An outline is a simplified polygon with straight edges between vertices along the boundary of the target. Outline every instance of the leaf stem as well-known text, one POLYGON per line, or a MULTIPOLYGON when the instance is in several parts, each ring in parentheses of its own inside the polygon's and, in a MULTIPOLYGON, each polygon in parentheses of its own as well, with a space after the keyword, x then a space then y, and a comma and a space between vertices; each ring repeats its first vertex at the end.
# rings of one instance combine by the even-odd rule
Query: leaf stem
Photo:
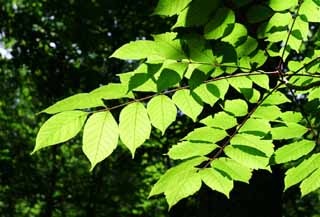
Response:
POLYGON ((226 146, 228 146, 233 137, 234 137, 249 119, 251 116, 262 103, 275 91, 284 83, 280 83, 275 86, 275 87, 271 89, 271 91, 260 100, 256 105, 247 115, 244 120, 240 123, 236 129, 228 139, 228 140, 223 143, 219 150, 215 153, 213 157, 209 158, 208 162, 200 169, 204 169, 208 167, 208 166, 212 164, 210 163, 220 156, 223 152, 226 146))
MULTIPOLYGON (((135 102, 139 102, 147 100, 159 95, 162 95, 171 93, 175 92, 179 90, 191 88, 190 87, 189 85, 186 85, 162 92, 163 93, 158 93, 144 97, 137 99, 132 100, 109 108, 106 108, 94 111, 88 112, 90 115, 90 113, 94 113, 106 111, 110 111, 115 109, 120 108, 135 102)), ((204 84, 225 79, 230 79, 238 77, 243 77, 248 76, 259 75, 274 74, 278 74, 278 71, 273 71, 275 72, 263 72, 265 73, 259 72, 240 73, 232 75, 228 75, 220 77, 213 78, 202 82, 204 84)))
POLYGON ((303 0, 299 0, 297 9, 295 14, 294 15, 293 22, 290 28, 287 36, 286 41, 283 47, 283 51, 282 52, 280 61, 278 67, 280 69, 282 69, 282 67, 281 67, 284 62, 283 60, 286 48, 287 48, 290 37, 291 36, 294 25, 299 14, 299 11, 301 7, 303 0))

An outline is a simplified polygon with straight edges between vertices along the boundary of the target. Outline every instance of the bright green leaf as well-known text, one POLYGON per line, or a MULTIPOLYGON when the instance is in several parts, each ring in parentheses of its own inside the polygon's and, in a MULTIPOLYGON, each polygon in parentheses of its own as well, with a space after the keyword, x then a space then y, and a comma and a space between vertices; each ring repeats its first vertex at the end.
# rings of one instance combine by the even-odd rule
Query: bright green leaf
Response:
POLYGON ((281 114, 281 111, 279 107, 275 106, 259 106, 252 115, 252 117, 255 117, 268 120, 274 120, 278 118, 281 114))
POLYGON ((252 175, 252 170, 249 168, 244 166, 233 160, 229 158, 224 157, 220 157, 220 158, 214 160, 211 164, 211 166, 217 170, 221 171, 225 173, 229 176, 230 176, 232 180, 240 181, 242 182, 249 183, 249 181, 252 175))
POLYGON ((291 102, 284 94, 278 91, 274 92, 266 98, 262 104, 265 105, 279 105, 284 103, 291 102))
POLYGON ((320 99, 320 88, 319 87, 317 88, 313 88, 315 89, 311 90, 308 96, 308 100, 310 101, 316 99, 320 99))
POLYGON ((274 154, 274 159, 277 164, 284 163, 291 161, 296 160, 309 153, 314 149, 315 145, 316 145, 314 141, 306 140, 302 140, 289 144, 285 145, 276 150, 274 154))
POLYGON ((60 113, 53 116, 44 123, 40 129, 37 135, 35 148, 32 153, 33 153, 45 147, 58 144, 66 141, 72 138, 78 134, 82 127, 86 119, 88 113, 80 111, 68 111, 60 113))
POLYGON ((128 94, 128 88, 126 85, 122 84, 114 83, 110 83, 110 84, 102 86, 90 92, 90 96, 91 95, 96 98, 105 99, 112 99, 129 98, 133 98, 133 94, 129 92, 128 94))
POLYGON ((188 4, 193 0, 177 0, 173 1, 169 0, 159 0, 155 10, 154 13, 154 14, 168 16, 172 16, 176 14, 179 14, 182 10, 188 6, 188 4))
POLYGON ((302 197, 310 193, 311 192, 316 190, 320 188, 320 170, 319 168, 314 172, 307 178, 301 183, 300 187, 302 195, 302 197))
POLYGON ((239 99, 234 99, 236 100, 227 100, 225 101, 224 110, 231 113, 232 114, 237 117, 245 116, 248 112, 248 107, 247 103, 243 100, 239 99))
POLYGON ((209 153, 219 147, 215 144, 211 143, 197 142, 187 141, 183 141, 174 146, 169 150, 168 154, 171 159, 186 159, 192 157, 199 156, 203 156, 209 153))
POLYGON ((287 139, 302 137, 308 130, 307 128, 301 125, 294 123, 286 123, 287 126, 283 126, 277 127, 271 129, 272 138, 276 140, 287 139))
POLYGON ((200 141, 210 143, 214 143, 223 139, 227 134, 225 130, 218 129, 214 128, 206 127, 200 127, 202 128, 197 128, 193 131, 188 134, 187 136, 182 139, 184 140, 188 140, 198 142, 200 141))
POLYGON ((90 95, 92 94, 85 93, 81 93, 69 97, 57 102, 53 105, 49 107, 42 111, 49 114, 53 114, 61 112, 74 110, 77 109, 93 108, 95 107, 104 106, 104 104, 101 99, 101 98, 90 95))
POLYGON ((250 75, 249 78, 256 84, 261 87, 265 89, 269 89, 269 77, 266 75, 250 75))
POLYGON ((303 119, 303 117, 301 113, 293 111, 288 111, 283 113, 278 117, 281 117, 279 118, 285 122, 293 122, 297 123, 303 119))
POLYGON ((204 157, 199 157, 192 159, 188 160, 170 169, 163 175, 160 178, 157 182, 153 187, 148 197, 162 193, 165 193, 167 200, 169 204, 169 208, 176 204, 180 200, 184 198, 193 194, 199 190, 201 186, 201 179, 199 174, 197 171, 198 169, 194 167, 197 166, 207 159, 204 157))
POLYGON ((300 182, 306 178, 319 167, 320 161, 320 153, 312 155, 310 158, 304 160, 304 161, 297 166, 288 170, 287 170, 285 178, 285 190, 294 185, 300 182))
POLYGON ((120 137, 123 143, 128 147, 132 154, 132 157, 134 157, 135 150, 145 142, 145 140, 149 138, 151 130, 151 126, 150 121, 147 114, 147 111, 142 103, 139 102, 135 102, 130 104, 123 108, 120 114, 119 128, 120 130, 120 137))
POLYGON ((175 93, 172 97, 173 102, 174 102, 181 111, 188 116, 194 121, 196 121, 197 116, 200 114, 203 108, 203 106, 196 101, 192 95, 191 95, 189 90, 183 89, 185 90, 180 90, 175 93))
POLYGON ((250 134, 251 133, 256 135, 262 133, 262 136, 266 134, 271 130, 271 126, 268 120, 255 118, 249 118, 245 123, 240 129, 239 132, 245 132, 250 134))
POLYGON ((298 5, 298 0, 281 1, 277 0, 270 0, 269 3, 269 7, 276 11, 282 11, 288 9, 289 9, 298 5))
POLYGON ((205 27, 204 31, 204 35, 206 39, 218 39, 224 36, 229 34, 232 30, 232 24, 234 24, 235 20, 235 15, 233 11, 227 8, 220 8, 215 14, 213 18, 211 20, 205 27))
POLYGON ((174 104, 169 97, 168 97, 164 95, 160 95, 155 97, 150 100, 147 107, 147 111, 151 121, 152 125, 159 129, 164 135, 164 133, 167 128, 176 118, 177 110, 174 104))
POLYGON ((136 41, 133 41, 122 46, 115 51, 110 57, 112 57, 120 59, 128 59, 137 60, 146 58, 153 55, 157 54, 157 49, 158 49, 154 41, 146 40, 140 40, 136 41))
POLYGON ((200 174, 202 181, 209 187, 213 190, 215 190, 222 193, 228 198, 229 198, 230 191, 232 190, 233 186, 233 182, 229 177, 222 175, 219 171, 212 168, 206 168, 201 170, 200 170, 199 174, 200 174))
POLYGON ((85 125, 83 133, 83 145, 82 147, 83 151, 90 161, 91 163, 91 171, 95 166, 95 165, 103 160, 107 157, 113 152, 116 147, 118 143, 119 132, 117 123, 110 112, 106 111, 107 112, 102 112, 94 113, 88 120, 85 125))
POLYGON ((245 26, 239 23, 235 23, 234 26, 234 27, 231 33, 222 39, 222 41, 229 43, 234 46, 237 47, 238 45, 243 43, 242 39, 247 37, 247 30, 245 26))
POLYGON ((229 129, 237 125, 237 121, 236 118, 224 112, 218 112, 220 113, 216 113, 213 117, 211 116, 206 117, 206 118, 201 120, 200 122, 210 127, 212 127, 224 129, 229 129))
POLYGON ((316 4, 313 0, 304 0, 301 6, 299 13, 302 15, 306 16, 308 20, 308 22, 320 22, 320 6, 316 4))

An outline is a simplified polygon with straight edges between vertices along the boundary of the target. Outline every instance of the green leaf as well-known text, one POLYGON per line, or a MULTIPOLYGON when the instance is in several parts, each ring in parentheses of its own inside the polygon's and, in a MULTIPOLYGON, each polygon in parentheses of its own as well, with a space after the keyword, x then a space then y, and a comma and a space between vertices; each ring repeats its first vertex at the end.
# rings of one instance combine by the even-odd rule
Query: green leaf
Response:
POLYGON ((43 124, 38 133, 36 139, 36 144, 34 149, 31 154, 32 154, 41 149, 45 147, 58 144, 66 141, 72 138, 78 134, 82 127, 86 119, 88 113, 80 111, 67 111, 65 112, 59 113, 55 115, 50 118, 43 124))
POLYGON ((200 175, 194 170, 188 170, 184 173, 182 174, 178 174, 180 175, 179 180, 175 180, 176 185, 172 186, 172 190, 167 190, 165 193, 166 199, 169 205, 169 209, 178 202, 182 199, 194 194, 195 193, 200 190, 202 184, 201 181, 200 175))
POLYGON ((320 99, 320 88, 318 87, 319 88, 315 88, 311 90, 308 96, 308 100, 311 101, 315 99, 320 99))
POLYGON ((176 14, 179 14, 182 10, 188 6, 188 4, 193 0, 177 0, 173 1, 169 0, 159 0, 155 10, 154 13, 155 14, 157 15, 172 16, 176 14))
POLYGON ((199 156, 203 156, 207 154, 208 154, 214 150, 219 147, 215 144, 211 143, 197 142, 187 141, 183 141, 174 146, 169 150, 168 154, 171 159, 186 159, 192 157, 199 156))
POLYGON ((193 131, 189 133, 186 137, 183 138, 183 140, 188 140, 196 142, 202 141, 203 142, 214 143, 223 139, 227 134, 225 130, 218 129, 214 128, 206 127, 200 127, 202 128, 197 128, 193 131))
POLYGON ((308 22, 320 22, 320 6, 316 4, 313 0, 304 0, 301 6, 300 11, 299 10, 300 15, 303 15, 307 17, 308 22))
POLYGON ((262 104, 265 105, 279 105, 284 103, 291 102, 284 94, 278 91, 276 91, 274 92, 266 98, 262 104))
POLYGON ((232 30, 232 26, 235 22, 235 16, 234 12, 230 9, 226 8, 221 8, 219 9, 218 9, 214 16, 211 20, 205 27, 204 31, 204 35, 206 39, 218 39, 229 34, 232 30))
MULTIPOLYGON (((266 53, 264 51, 257 49, 254 53, 250 54, 250 60, 249 58, 250 64, 251 64, 253 68, 258 68, 260 67, 267 61, 268 57, 266 53)), ((261 75, 261 77, 264 77, 265 81, 267 76, 267 78, 268 82, 269 80, 267 75, 261 75)), ((260 81, 254 81, 257 79, 253 80, 257 85, 261 86, 259 82, 260 81)), ((269 89, 265 87, 267 86, 262 86, 263 88, 267 89, 269 89)), ((250 75, 250 77, 255 77, 251 75, 250 75)), ((262 78, 260 79, 262 80, 262 78)))
POLYGON ((95 166, 95 165, 103 160, 109 156, 114 150, 117 147, 119 134, 118 125, 112 115, 110 111, 101 112, 95 113, 90 117, 85 125, 83 133, 83 145, 82 147, 83 151, 90 161, 91 163, 91 171, 95 166))
POLYGON ((259 106, 256 110, 252 115, 252 117, 255 117, 268 120, 274 120, 276 119, 281 115, 281 111, 279 107, 275 106, 259 106))
POLYGON ((320 188, 320 169, 318 169, 314 172, 307 178, 301 183, 300 187, 302 195, 302 197, 310 193, 311 192, 316 190, 320 188))
POLYGON ((247 103, 243 100, 239 99, 234 99, 236 100, 227 100, 225 101, 224 110, 231 113, 232 114, 237 117, 245 116, 248 112, 248 107, 247 103))
POLYGON ((226 42, 236 47, 240 44, 244 43, 243 42, 242 40, 247 37, 247 30, 245 26, 239 23, 235 23, 232 32, 221 40, 222 41, 226 42))
POLYGON ((143 59, 156 54, 157 52, 157 45, 153 42, 155 41, 145 40, 140 40, 136 41, 133 41, 122 46, 115 51, 110 57, 112 57, 125 60, 128 59, 136 60, 143 59))
POLYGON ((49 107, 42 111, 40 111, 45 113, 52 114, 53 114, 61 112, 74 110, 77 109, 81 109, 92 108, 102 106, 104 106, 104 104, 101 99, 101 98, 90 95, 92 94, 85 93, 81 93, 69 97, 57 102, 53 105, 49 107))
POLYGON ((220 1, 204 0, 193 0, 190 5, 179 14, 177 21, 173 27, 171 28, 183 27, 187 27, 198 26, 203 25, 208 22, 209 18, 213 11, 215 11, 219 5, 220 1))
POLYGON ((313 172, 317 169, 319 168, 320 160, 320 155, 319 153, 311 156, 310 158, 306 159, 301 163, 297 166, 288 170, 287 170, 284 182, 285 182, 285 190, 294 185, 300 182, 306 178, 313 172))
POLYGON ((206 84, 206 87, 209 92, 217 98, 220 99, 224 99, 225 95, 227 92, 229 88, 229 84, 227 80, 218 80, 216 81, 210 82, 206 84))
POLYGON ((247 167, 254 169, 267 169, 267 165, 269 164, 269 158, 273 153, 273 145, 271 140, 263 140, 256 136, 244 134, 237 134, 230 142, 231 145, 227 146, 224 150, 227 156, 247 167))
POLYGON ((153 57, 147 58, 150 59, 154 59, 156 60, 161 59, 159 60, 168 59, 175 60, 186 59, 188 58, 186 54, 184 52, 181 45, 181 41, 177 39, 177 33, 173 32, 169 32, 160 34, 154 35, 152 35, 154 39, 157 46, 158 50, 157 54, 153 57))
POLYGON ((194 121, 196 121, 197 116, 200 114, 203 108, 203 106, 196 101, 191 95, 189 90, 183 89, 185 90, 180 90, 175 93, 172 97, 173 102, 174 102, 181 111, 188 116, 194 121))
POLYGON ((276 140, 287 139, 302 137, 308 130, 307 128, 301 125, 294 123, 286 123, 287 126, 283 126, 277 127, 271 129, 272 138, 276 140))
POLYGON ((105 99, 112 99, 129 98, 133 98, 133 95, 130 91, 128 94, 128 86, 127 86, 123 84, 114 83, 110 83, 110 84, 102 86, 90 92, 90 95, 96 98, 105 99))
POLYGON ((250 89, 252 88, 252 82, 249 78, 245 77, 235 77, 227 79, 231 86, 237 90, 238 92, 242 93, 243 90, 250 89))
POLYGON ((306 140, 302 140, 300 141, 294 142, 290 144, 285 145, 276 150, 274 154, 274 159, 277 164, 284 163, 291 161, 296 160, 309 153, 314 149, 316 144, 315 143, 314 141, 306 140))
POLYGON ((111 56, 112 57, 122 59, 128 59, 137 60, 147 58, 153 60, 160 60, 171 59, 175 60, 187 58, 182 49, 179 40, 175 40, 177 34, 172 32, 167 32, 169 33, 165 33, 157 35, 153 35, 155 41, 145 40, 140 40, 128 43, 124 45, 115 51, 111 56))
POLYGON ((233 182, 229 177, 225 176, 218 171, 212 168, 206 168, 201 170, 200 170, 199 174, 200 174, 202 181, 209 187, 213 190, 215 190, 222 193, 228 198, 229 198, 230 191, 232 190, 233 186, 233 182))
POLYGON ((173 102, 172 102, 170 98, 164 95, 160 95, 155 97, 150 100, 147 107, 147 111, 151 121, 152 125, 160 130, 161 130, 162 134, 164 134, 164 133, 167 128, 176 118, 177 110, 173 102))
POLYGON ((273 12, 270 8, 264 5, 257 4, 259 5, 254 5, 247 10, 246 16, 249 23, 258 23, 265 20, 271 16, 272 16, 273 12))
POLYGON ((208 84, 201 84, 193 90, 193 94, 194 93, 199 97, 200 97, 202 101, 212 106, 219 100, 219 97, 218 97, 207 88, 209 88, 208 84))
POLYGON ((260 96, 260 91, 259 91, 254 88, 243 88, 239 90, 241 91, 240 92, 244 95, 245 99, 251 103, 256 103, 260 100, 261 94, 260 96))
POLYGON ((298 5, 298 0, 283 1, 275 0, 270 0, 269 3, 269 7, 276 11, 282 11, 288 9, 289 9, 298 5))
POLYGON ((241 57, 246 56, 250 54, 254 51, 255 51, 258 45, 258 43, 255 39, 250 36, 248 36, 245 42, 239 45, 236 49, 236 50, 238 57, 241 57))
MULTIPOLYGON (((147 64, 143 63, 137 68, 133 71, 119 74, 118 75, 122 84, 125 88, 128 91, 132 91, 132 90, 144 92, 157 92, 157 86, 154 80, 154 76, 158 73, 161 68, 162 64, 147 64)), ((130 98, 134 98, 132 93, 130 92, 132 97, 130 98)))
POLYGON ((119 128, 120 130, 120 137, 123 143, 128 147, 132 154, 134 158, 135 150, 145 142, 145 140, 149 138, 151 131, 151 126, 150 121, 147 114, 147 111, 142 103, 138 102, 135 102, 130 104, 123 108, 120 114, 119 128))
POLYGON ((320 0, 313 0, 315 4, 316 3, 319 7, 320 5, 320 0))
POLYGON ((249 78, 256 84, 261 87, 265 89, 269 89, 269 77, 266 75, 250 75, 249 78))
POLYGON ((246 167, 231 159, 229 158, 221 157, 219 158, 214 160, 211 164, 211 166, 217 170, 227 174, 233 180, 249 183, 249 181, 252 175, 252 171, 250 168, 246 167))
POLYGON ((219 112, 214 115, 214 117, 210 116, 206 117, 206 118, 201 120, 200 122, 210 127, 212 127, 224 129, 229 129, 236 126, 237 125, 237 121, 236 118, 224 112, 219 112))
MULTIPOLYGON (((215 62, 215 57, 213 54, 212 49, 209 49, 208 42, 204 39, 202 35, 194 34, 190 33, 183 38, 183 40, 187 45, 188 53, 189 57, 192 61, 199 62, 203 62, 211 64, 215 62)), ((207 68, 212 70, 214 66, 206 65, 207 68)), ((204 64, 199 64, 203 66, 204 68, 204 64)))
POLYGON ((241 128, 240 128, 239 132, 245 132, 248 134, 252 134, 250 133, 257 135, 257 134, 261 134, 261 136, 263 136, 268 133, 271 129, 271 126, 268 120, 255 118, 249 118, 241 128))
POLYGON ((303 117, 301 113, 293 111, 288 111, 283 113, 278 117, 281 117, 279 118, 285 122, 293 122, 297 123, 303 119, 303 117))
POLYGON ((161 177, 153 187, 148 197, 162 193, 165 193, 167 200, 169 204, 169 208, 176 204, 180 200, 193 194, 199 190, 201 186, 201 177, 197 171, 198 169, 194 167, 197 166, 207 159, 204 157, 199 157, 192 159, 188 160, 170 169, 163 175, 161 177))
POLYGON ((273 154, 274 150, 274 145, 272 144, 272 140, 269 140, 263 139, 257 136, 243 133, 239 134, 238 134, 231 139, 230 144, 235 145, 239 145, 251 147, 261 152, 261 156, 265 156, 269 157, 273 154))
POLYGON ((258 150, 257 149, 246 146, 234 145, 228 145, 224 150, 225 154, 232 159, 236 161, 242 165, 253 169, 266 169, 269 162, 269 158, 265 156, 258 150))

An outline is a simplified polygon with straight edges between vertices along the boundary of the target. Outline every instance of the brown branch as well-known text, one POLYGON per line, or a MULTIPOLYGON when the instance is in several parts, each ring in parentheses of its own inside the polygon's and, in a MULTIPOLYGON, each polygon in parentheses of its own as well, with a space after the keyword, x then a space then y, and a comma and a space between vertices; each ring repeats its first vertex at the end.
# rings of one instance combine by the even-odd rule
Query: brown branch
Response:
POLYGON ((283 51, 281 57, 278 67, 278 69, 282 69, 282 67, 281 67, 284 61, 283 60, 286 48, 287 48, 290 37, 291 36, 294 25, 299 14, 299 11, 301 7, 303 0, 299 0, 298 5, 298 7, 295 14, 294 15, 293 22, 290 28, 287 36, 286 41, 283 47, 283 51))
MULTIPOLYGON (((291 86, 286 83, 285 84, 292 96, 292 101, 297 105, 300 110, 301 113, 303 117, 306 121, 308 126, 311 130, 311 133, 314 138, 316 140, 316 144, 318 142, 317 140, 317 136, 316 131, 313 127, 310 120, 306 114, 303 107, 298 101, 294 92, 294 91, 291 86)), ((315 83, 317 83, 316 81, 315 83)))
POLYGON ((300 90, 306 90, 310 89, 314 87, 320 86, 320 81, 315 81, 317 82, 309 83, 311 84, 301 86, 288 83, 286 83, 286 86, 291 89, 300 90))
POLYGON ((274 87, 271 91, 260 100, 253 109, 249 112, 245 118, 238 126, 231 136, 229 136, 228 140, 221 145, 220 148, 213 157, 209 158, 209 159, 207 162, 201 169, 205 169, 206 168, 217 158, 222 154, 226 146, 228 146, 230 142, 233 138, 239 131, 249 119, 251 116, 262 103, 275 91, 283 84, 281 83, 280 83, 274 87))
MULTIPOLYGON (((139 102, 147 100, 159 95, 163 95, 175 92, 179 90, 186 89, 190 88, 189 84, 185 86, 179 87, 169 90, 165 91, 161 93, 158 93, 141 98, 132 100, 125 103, 121 104, 108 108, 106 108, 94 111, 88 112, 89 114, 94 113, 100 112, 109 111, 128 105, 135 102, 139 102)), ((203 84, 225 79, 230 79, 238 77, 246 77, 256 75, 263 75, 278 74, 278 71, 273 71, 275 72, 262 72, 264 73, 259 72, 241 73, 236 74, 232 75, 228 75, 220 77, 210 79, 203 82, 203 84)))
POLYGON ((320 57, 318 57, 314 59, 309 62, 303 66, 301 67, 292 74, 295 74, 299 72, 310 65, 311 65, 316 62, 319 61, 320 61, 320 57))
POLYGON ((245 70, 247 70, 251 72, 253 71, 258 72, 264 73, 264 71, 262 70, 253 70, 250 68, 234 65, 223 64, 217 63, 201 62, 190 60, 180 60, 179 62, 190 64, 208 65, 215 67, 224 67, 235 68, 245 70))

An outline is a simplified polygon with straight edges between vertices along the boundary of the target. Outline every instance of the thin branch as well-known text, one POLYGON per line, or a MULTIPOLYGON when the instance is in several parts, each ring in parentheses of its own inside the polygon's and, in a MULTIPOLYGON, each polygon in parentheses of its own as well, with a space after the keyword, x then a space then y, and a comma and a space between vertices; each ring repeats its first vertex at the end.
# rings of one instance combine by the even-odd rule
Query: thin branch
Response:
POLYGON ((180 60, 179 62, 191 64, 208 65, 215 67, 224 67, 235 68, 245 70, 252 72, 252 71, 259 72, 265 72, 262 70, 253 70, 250 68, 234 65, 232 65, 216 63, 201 62, 190 60, 180 60))
POLYGON ((303 117, 306 121, 308 126, 311 130, 311 133, 316 141, 317 144, 317 136, 316 131, 313 127, 311 123, 311 122, 308 117, 305 113, 303 106, 299 103, 297 99, 293 89, 289 85, 285 83, 285 84, 287 87, 292 96, 292 101, 297 105, 300 110, 301 113, 303 117))
POLYGON ((314 82, 307 85, 305 85, 301 86, 288 83, 286 83, 286 86, 291 89, 300 90, 306 90, 310 89, 314 87, 320 86, 320 80, 315 82, 314 82))
MULTIPOLYGON (((189 85, 186 85, 162 92, 163 93, 158 93, 144 97, 137 99, 132 100, 125 103, 121 104, 108 108, 106 108, 94 111, 88 112, 89 114, 94 113, 100 112, 109 111, 128 105, 135 102, 139 102, 147 100, 159 95, 163 95, 175 92, 179 90, 191 88, 190 87, 189 85)), ((278 74, 278 71, 273 71, 275 72, 266 72, 262 73, 260 72, 240 73, 232 75, 228 75, 220 77, 210 79, 203 82, 202 84, 204 84, 212 82, 226 79, 230 79, 238 77, 246 77, 256 75, 263 75, 274 74, 278 74)))
POLYGON ((297 18, 299 14, 299 11, 301 7, 303 1, 301 0, 299 0, 298 5, 298 7, 294 16, 292 25, 291 26, 287 36, 286 41, 284 45, 283 50, 279 64, 278 68, 279 67, 281 67, 281 65, 282 65, 284 61, 283 60, 285 52, 286 49, 291 35, 292 33, 293 28, 297 18))
POLYGON ((304 69, 310 65, 311 65, 316 62, 319 61, 320 61, 320 57, 318 57, 314 59, 309 62, 301 67, 292 74, 295 74, 299 72, 304 69))
POLYGON ((283 84, 281 83, 277 84, 272 90, 259 101, 253 109, 249 112, 245 118, 238 126, 231 136, 229 136, 228 140, 222 144, 222 145, 218 151, 219 152, 216 152, 214 156, 210 158, 209 159, 207 162, 201 169, 207 168, 211 163, 213 161, 220 156, 223 152, 226 146, 228 146, 230 142, 233 138, 239 131, 249 119, 251 116, 262 103, 275 91, 283 84))

